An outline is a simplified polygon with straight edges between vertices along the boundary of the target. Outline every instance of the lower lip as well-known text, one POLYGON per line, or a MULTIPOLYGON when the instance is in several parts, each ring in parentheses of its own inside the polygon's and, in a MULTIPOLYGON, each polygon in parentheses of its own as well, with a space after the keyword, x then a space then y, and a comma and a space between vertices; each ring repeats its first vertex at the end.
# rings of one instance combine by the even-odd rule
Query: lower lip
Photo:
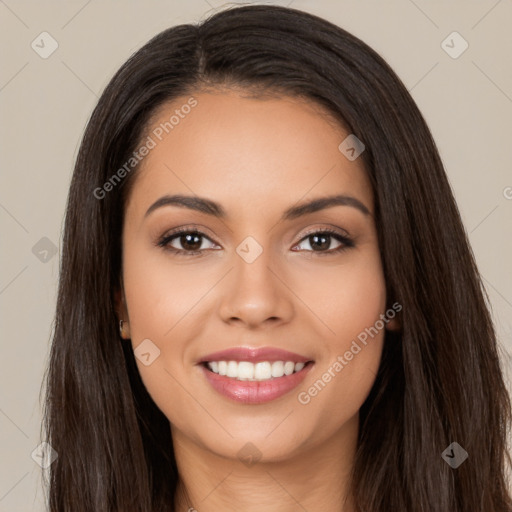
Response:
POLYGON ((217 374, 211 371, 201 364, 201 367, 205 376, 214 389, 221 394, 237 402, 245 404, 259 404, 268 402, 276 399, 284 395, 298 386, 304 379, 312 367, 314 363, 310 362, 301 370, 288 376, 285 376, 262 381, 242 381, 217 374))

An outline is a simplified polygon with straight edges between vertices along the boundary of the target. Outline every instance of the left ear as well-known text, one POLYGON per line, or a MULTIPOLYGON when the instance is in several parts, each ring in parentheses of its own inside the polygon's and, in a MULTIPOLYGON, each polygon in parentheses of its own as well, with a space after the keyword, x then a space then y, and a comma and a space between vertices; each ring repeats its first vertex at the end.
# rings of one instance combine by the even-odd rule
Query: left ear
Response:
POLYGON ((402 327, 402 326, 397 314, 394 318, 389 320, 386 325, 386 329, 390 331, 396 332, 400 332, 402 327))
POLYGON ((122 326, 122 329, 120 329, 120 336, 124 339, 130 339, 130 327, 129 320, 124 291, 123 283, 121 281, 121 285, 114 290, 114 299, 115 307, 118 323, 118 325, 122 326), (119 322, 122 321, 122 324, 119 322))
MULTIPOLYGON (((386 325, 386 330, 396 332, 400 332, 402 329, 402 314, 401 316, 402 306, 398 311, 393 307, 389 306, 386 311, 386 315, 389 319, 386 325), (394 317, 390 318, 388 311, 391 311, 395 313, 394 317)), ((393 306, 398 303, 394 302, 393 306)))

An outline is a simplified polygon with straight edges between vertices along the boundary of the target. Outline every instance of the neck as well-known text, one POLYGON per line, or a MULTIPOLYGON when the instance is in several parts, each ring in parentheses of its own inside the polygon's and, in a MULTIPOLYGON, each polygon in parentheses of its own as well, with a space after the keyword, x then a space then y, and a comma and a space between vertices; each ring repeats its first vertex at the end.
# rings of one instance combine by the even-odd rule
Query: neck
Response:
POLYGON ((325 512, 355 512, 350 490, 350 474, 353 467, 359 423, 357 414, 324 442, 306 449, 298 449, 296 454, 285 460, 274 461, 263 458, 258 462, 246 465, 240 460, 223 457, 200 445, 175 428, 171 426, 176 460, 180 477, 175 498, 175 512, 215 512, 219 510, 253 512, 290 512, 298 510, 321 510, 325 512))

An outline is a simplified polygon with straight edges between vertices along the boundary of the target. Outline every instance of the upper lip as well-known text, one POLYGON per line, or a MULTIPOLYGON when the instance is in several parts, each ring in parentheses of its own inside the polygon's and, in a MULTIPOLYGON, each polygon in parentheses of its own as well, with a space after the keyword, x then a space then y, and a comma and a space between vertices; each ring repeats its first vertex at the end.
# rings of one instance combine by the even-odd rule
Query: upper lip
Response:
POLYGON ((211 353, 201 358, 197 364, 214 361, 243 361, 254 362, 267 361, 270 362, 277 361, 309 362, 313 359, 289 351, 272 347, 265 347, 257 348, 240 346, 231 348, 224 350, 211 353))

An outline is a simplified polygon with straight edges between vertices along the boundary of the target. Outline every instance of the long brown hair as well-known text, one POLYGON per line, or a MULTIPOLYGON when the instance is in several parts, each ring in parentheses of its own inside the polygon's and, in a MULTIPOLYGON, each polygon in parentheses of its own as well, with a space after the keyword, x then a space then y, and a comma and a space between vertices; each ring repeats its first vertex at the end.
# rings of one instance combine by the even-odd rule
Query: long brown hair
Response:
POLYGON ((49 508, 51 512, 146 512, 172 509, 178 475, 168 420, 154 404, 140 378, 130 345, 122 343, 118 332, 113 294, 121 282, 121 234, 124 206, 137 167, 105 194, 95 193, 128 161, 140 144, 152 115, 166 102, 209 86, 234 86, 305 97, 323 106, 366 145, 362 158, 373 188, 380 251, 390 300, 402 304, 401 333, 386 333, 381 366, 372 390, 360 411, 360 430, 353 476, 353 491, 359 512, 511 512, 512 506, 505 473, 511 462, 506 438, 511 420, 511 407, 500 366, 496 336, 490 315, 487 297, 438 151, 423 117, 402 82, 378 54, 353 35, 323 19, 295 9, 272 6, 244 6, 223 11, 196 25, 180 25, 161 32, 132 56, 111 79, 90 118, 77 157, 68 198, 53 341, 47 375, 44 420, 45 437, 59 455, 49 470, 49 508), (466 450, 470 458, 453 470, 440 455, 454 441, 466 450))

